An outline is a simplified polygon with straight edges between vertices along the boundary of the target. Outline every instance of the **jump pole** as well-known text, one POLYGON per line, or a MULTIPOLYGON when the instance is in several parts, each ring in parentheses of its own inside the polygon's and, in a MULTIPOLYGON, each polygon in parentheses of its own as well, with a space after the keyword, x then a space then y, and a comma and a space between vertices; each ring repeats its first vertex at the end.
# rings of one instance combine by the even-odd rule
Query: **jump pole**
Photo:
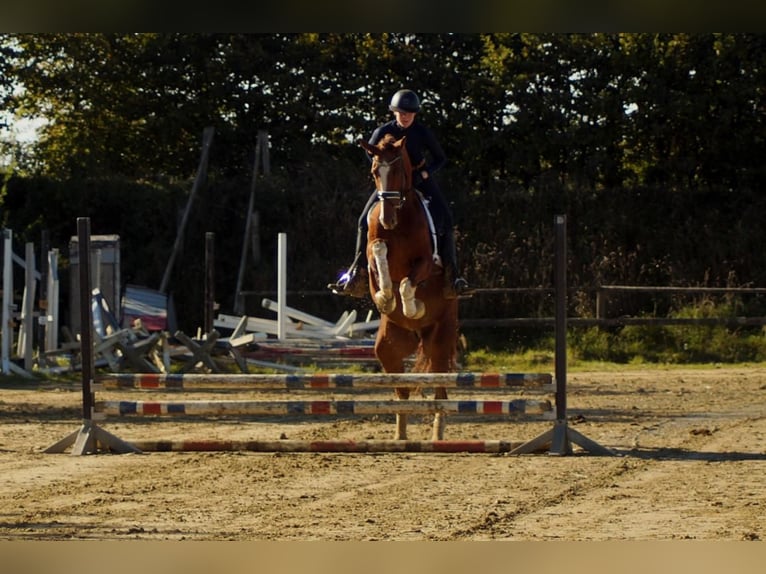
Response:
POLYGON ((93 324, 91 302, 90 249, 90 218, 77 218, 78 236, 79 272, 81 324, 80 342, 81 346, 82 374, 83 420, 80 428, 49 447, 43 452, 48 453, 62 453, 72 445, 71 455, 79 455, 95 453, 100 451, 122 453, 141 452, 138 448, 120 439, 93 423, 93 415, 95 400, 92 385, 95 378, 95 364, 93 350, 93 324))
POLYGON ((499 440, 479 440, 431 441, 374 439, 368 440, 292 440, 288 439, 272 440, 161 440, 140 440, 133 443, 144 452, 209 452, 232 451, 302 453, 476 453, 498 454, 508 453, 521 443, 499 440))
MULTIPOLYGON (((173 390, 196 389, 220 390, 243 389, 305 389, 314 390, 363 388, 376 387, 390 388, 403 381, 401 373, 337 373, 255 374, 143 373, 108 373, 101 376, 95 390, 100 388, 117 389, 164 389, 173 390)), ((497 389, 501 388, 552 391, 555 387, 551 373, 493 373, 455 372, 449 373, 407 373, 405 381, 410 385, 418 385, 422 387, 443 386, 450 388, 475 389, 497 389)))
POLYGON ((537 452, 550 445, 549 454, 561 456, 573 454, 572 442, 594 455, 614 455, 614 452, 590 439, 579 432, 568 427, 567 418, 567 393, 566 389, 567 367, 567 280, 566 215, 556 215, 554 219, 555 239, 555 341, 556 419, 553 427, 541 435, 511 450, 509 454, 527 454, 537 452))

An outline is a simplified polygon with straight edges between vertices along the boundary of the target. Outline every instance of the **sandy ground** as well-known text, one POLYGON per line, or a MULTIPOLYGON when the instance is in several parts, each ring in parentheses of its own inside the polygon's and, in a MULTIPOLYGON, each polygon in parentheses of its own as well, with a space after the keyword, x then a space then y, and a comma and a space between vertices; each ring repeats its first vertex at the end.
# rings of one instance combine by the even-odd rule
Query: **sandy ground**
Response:
MULTIPOLYGON (((0 540, 127 540, 352 541, 615 540, 646 541, 680 539, 739 541, 766 541, 766 368, 729 367, 704 370, 628 371, 617 373, 569 373, 568 426, 617 453, 614 457, 594 456, 576 447, 572 456, 485 454, 381 453, 352 454, 220 452, 186 453, 102 454, 79 456, 41 452, 80 427, 82 394, 78 384, 0 383, 0 540)), ((105 420, 100 426, 123 440, 182 439, 355 439, 390 438, 394 423, 385 416, 280 421, 262 416, 213 419, 143 418, 105 420)), ((552 421, 517 421, 450 416, 446 438, 527 441, 552 428, 552 421)), ((428 421, 419 416, 411 426, 411 439, 428 439, 428 421)))

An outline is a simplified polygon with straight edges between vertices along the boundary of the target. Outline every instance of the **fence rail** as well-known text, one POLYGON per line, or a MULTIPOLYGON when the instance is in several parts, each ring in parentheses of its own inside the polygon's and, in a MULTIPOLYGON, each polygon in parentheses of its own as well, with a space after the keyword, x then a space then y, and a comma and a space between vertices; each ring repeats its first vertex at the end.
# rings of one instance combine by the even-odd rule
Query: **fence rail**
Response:
MULTIPOLYGON (((766 316, 703 317, 697 318, 628 316, 608 317, 606 311, 606 303, 609 296, 619 294, 664 294, 697 295, 703 294, 718 295, 746 295, 761 296, 766 295, 766 288, 754 287, 702 287, 614 285, 603 285, 599 286, 575 287, 567 288, 570 295, 582 293, 595 297, 596 317, 569 317, 566 322, 573 326, 599 326, 608 327, 634 325, 686 325, 707 326, 718 325, 730 327, 757 326, 766 326, 766 316)), ((462 318, 460 322, 461 327, 477 328, 488 327, 548 326, 554 325, 555 317, 462 318)), ((515 294, 524 294, 553 295, 556 290, 552 287, 513 287, 509 288, 478 288, 473 291, 473 296, 485 296, 515 294)), ((288 291, 287 296, 334 296, 326 291, 288 291)), ((275 295, 275 291, 249 291, 242 294, 249 296, 266 297, 275 295)))

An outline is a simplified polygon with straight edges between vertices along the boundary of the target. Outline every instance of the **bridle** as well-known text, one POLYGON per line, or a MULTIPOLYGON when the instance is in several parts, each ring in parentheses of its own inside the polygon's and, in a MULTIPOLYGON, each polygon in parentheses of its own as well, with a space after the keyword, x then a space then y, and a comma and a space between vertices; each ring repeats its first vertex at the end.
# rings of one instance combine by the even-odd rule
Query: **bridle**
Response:
MULTIPOLYGON (((391 200, 396 200, 399 202, 397 207, 401 207, 401 204, 405 201, 404 194, 404 189, 406 186, 406 175, 403 169, 402 172, 402 179, 401 190, 377 190, 377 196, 380 201, 391 200)), ((380 172, 382 167, 384 171, 389 169, 396 163, 401 160, 403 156, 401 154, 390 160, 383 160, 378 157, 375 158, 376 162, 376 169, 380 172)), ((378 177, 381 181, 383 179, 378 173, 378 177)))

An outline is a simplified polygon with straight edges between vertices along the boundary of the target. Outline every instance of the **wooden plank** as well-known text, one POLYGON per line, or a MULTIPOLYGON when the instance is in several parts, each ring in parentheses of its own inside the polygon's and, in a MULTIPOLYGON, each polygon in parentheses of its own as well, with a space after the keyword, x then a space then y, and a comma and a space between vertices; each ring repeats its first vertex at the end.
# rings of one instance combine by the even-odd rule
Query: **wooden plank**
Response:
MULTIPOLYGON (((286 306, 285 311, 290 318, 306 324, 321 327, 327 327, 329 330, 337 326, 331 322, 288 306, 286 306)), ((272 311, 277 312, 278 308, 278 303, 265 297, 262 301, 262 308, 272 311)))

